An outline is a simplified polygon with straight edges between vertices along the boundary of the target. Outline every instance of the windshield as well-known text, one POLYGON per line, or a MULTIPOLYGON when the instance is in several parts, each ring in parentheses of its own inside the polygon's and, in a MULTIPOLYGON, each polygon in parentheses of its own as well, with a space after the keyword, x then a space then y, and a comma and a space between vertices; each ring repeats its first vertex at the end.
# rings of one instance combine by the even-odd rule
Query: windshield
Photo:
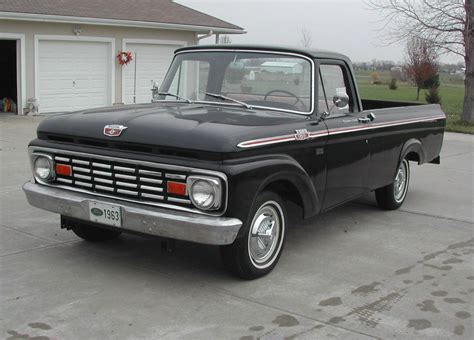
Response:
POLYGON ((159 91, 158 100, 190 100, 194 102, 203 102, 243 106, 247 108, 268 108, 299 113, 310 113, 312 109, 312 65, 306 58, 290 55, 253 52, 220 51, 212 52, 205 52, 189 52, 177 54, 159 91))

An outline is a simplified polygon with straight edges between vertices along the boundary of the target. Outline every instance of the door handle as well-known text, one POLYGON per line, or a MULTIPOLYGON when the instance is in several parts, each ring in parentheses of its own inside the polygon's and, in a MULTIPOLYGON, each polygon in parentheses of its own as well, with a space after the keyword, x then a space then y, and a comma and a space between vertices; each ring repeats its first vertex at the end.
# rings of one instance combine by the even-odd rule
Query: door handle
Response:
POLYGON ((366 117, 362 117, 358 118, 358 122, 361 123, 369 123, 375 120, 376 118, 375 113, 374 115, 371 111, 366 117))

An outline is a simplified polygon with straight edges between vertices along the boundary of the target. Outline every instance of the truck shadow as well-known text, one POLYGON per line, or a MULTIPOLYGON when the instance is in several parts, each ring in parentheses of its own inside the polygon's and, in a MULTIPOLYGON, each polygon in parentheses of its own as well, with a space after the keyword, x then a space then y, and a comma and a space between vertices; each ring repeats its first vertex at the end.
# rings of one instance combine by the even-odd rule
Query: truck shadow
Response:
MULTIPOLYGON (((103 243, 91 243, 80 241, 71 245, 81 252, 86 252, 95 257, 95 261, 117 262, 125 266, 136 267, 157 272, 161 275, 183 276, 187 278, 197 276, 201 279, 213 280, 236 281, 227 271, 221 261, 219 247, 205 245, 182 241, 175 241, 173 250, 162 249, 162 242, 167 240, 158 237, 148 238, 123 233, 117 240, 103 243)), ((287 208, 289 216, 286 244, 280 263, 277 268, 291 256, 311 256, 307 250, 319 246, 321 242, 325 243, 337 240, 338 236, 349 233, 351 228, 358 225, 354 215, 364 215, 369 210, 379 211, 370 199, 365 197, 314 217, 304 220, 301 209, 295 205, 290 203, 287 208)))

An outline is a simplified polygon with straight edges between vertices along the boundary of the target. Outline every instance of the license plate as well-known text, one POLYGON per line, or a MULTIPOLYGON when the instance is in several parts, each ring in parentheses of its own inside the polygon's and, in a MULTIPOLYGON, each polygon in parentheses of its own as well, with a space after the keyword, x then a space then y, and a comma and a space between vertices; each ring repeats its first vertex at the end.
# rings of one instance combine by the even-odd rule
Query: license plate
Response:
POLYGON ((113 226, 117 227, 121 227, 122 223, 121 208, 113 205, 106 204, 94 202, 89 202, 89 210, 90 220, 94 222, 113 226))

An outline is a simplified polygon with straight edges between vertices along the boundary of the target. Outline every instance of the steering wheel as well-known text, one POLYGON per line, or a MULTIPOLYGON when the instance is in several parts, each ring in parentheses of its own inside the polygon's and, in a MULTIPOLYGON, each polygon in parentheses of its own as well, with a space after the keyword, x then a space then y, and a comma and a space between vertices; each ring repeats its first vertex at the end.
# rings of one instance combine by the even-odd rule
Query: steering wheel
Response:
POLYGON ((274 93, 281 93, 286 94, 290 96, 295 98, 296 100, 292 105, 296 107, 296 104, 300 103, 303 108, 304 112, 305 111, 307 110, 306 106, 302 100, 296 95, 290 92, 289 91, 276 89, 277 90, 272 90, 267 93, 264 97, 264 101, 267 101, 268 96, 269 96, 274 93))

